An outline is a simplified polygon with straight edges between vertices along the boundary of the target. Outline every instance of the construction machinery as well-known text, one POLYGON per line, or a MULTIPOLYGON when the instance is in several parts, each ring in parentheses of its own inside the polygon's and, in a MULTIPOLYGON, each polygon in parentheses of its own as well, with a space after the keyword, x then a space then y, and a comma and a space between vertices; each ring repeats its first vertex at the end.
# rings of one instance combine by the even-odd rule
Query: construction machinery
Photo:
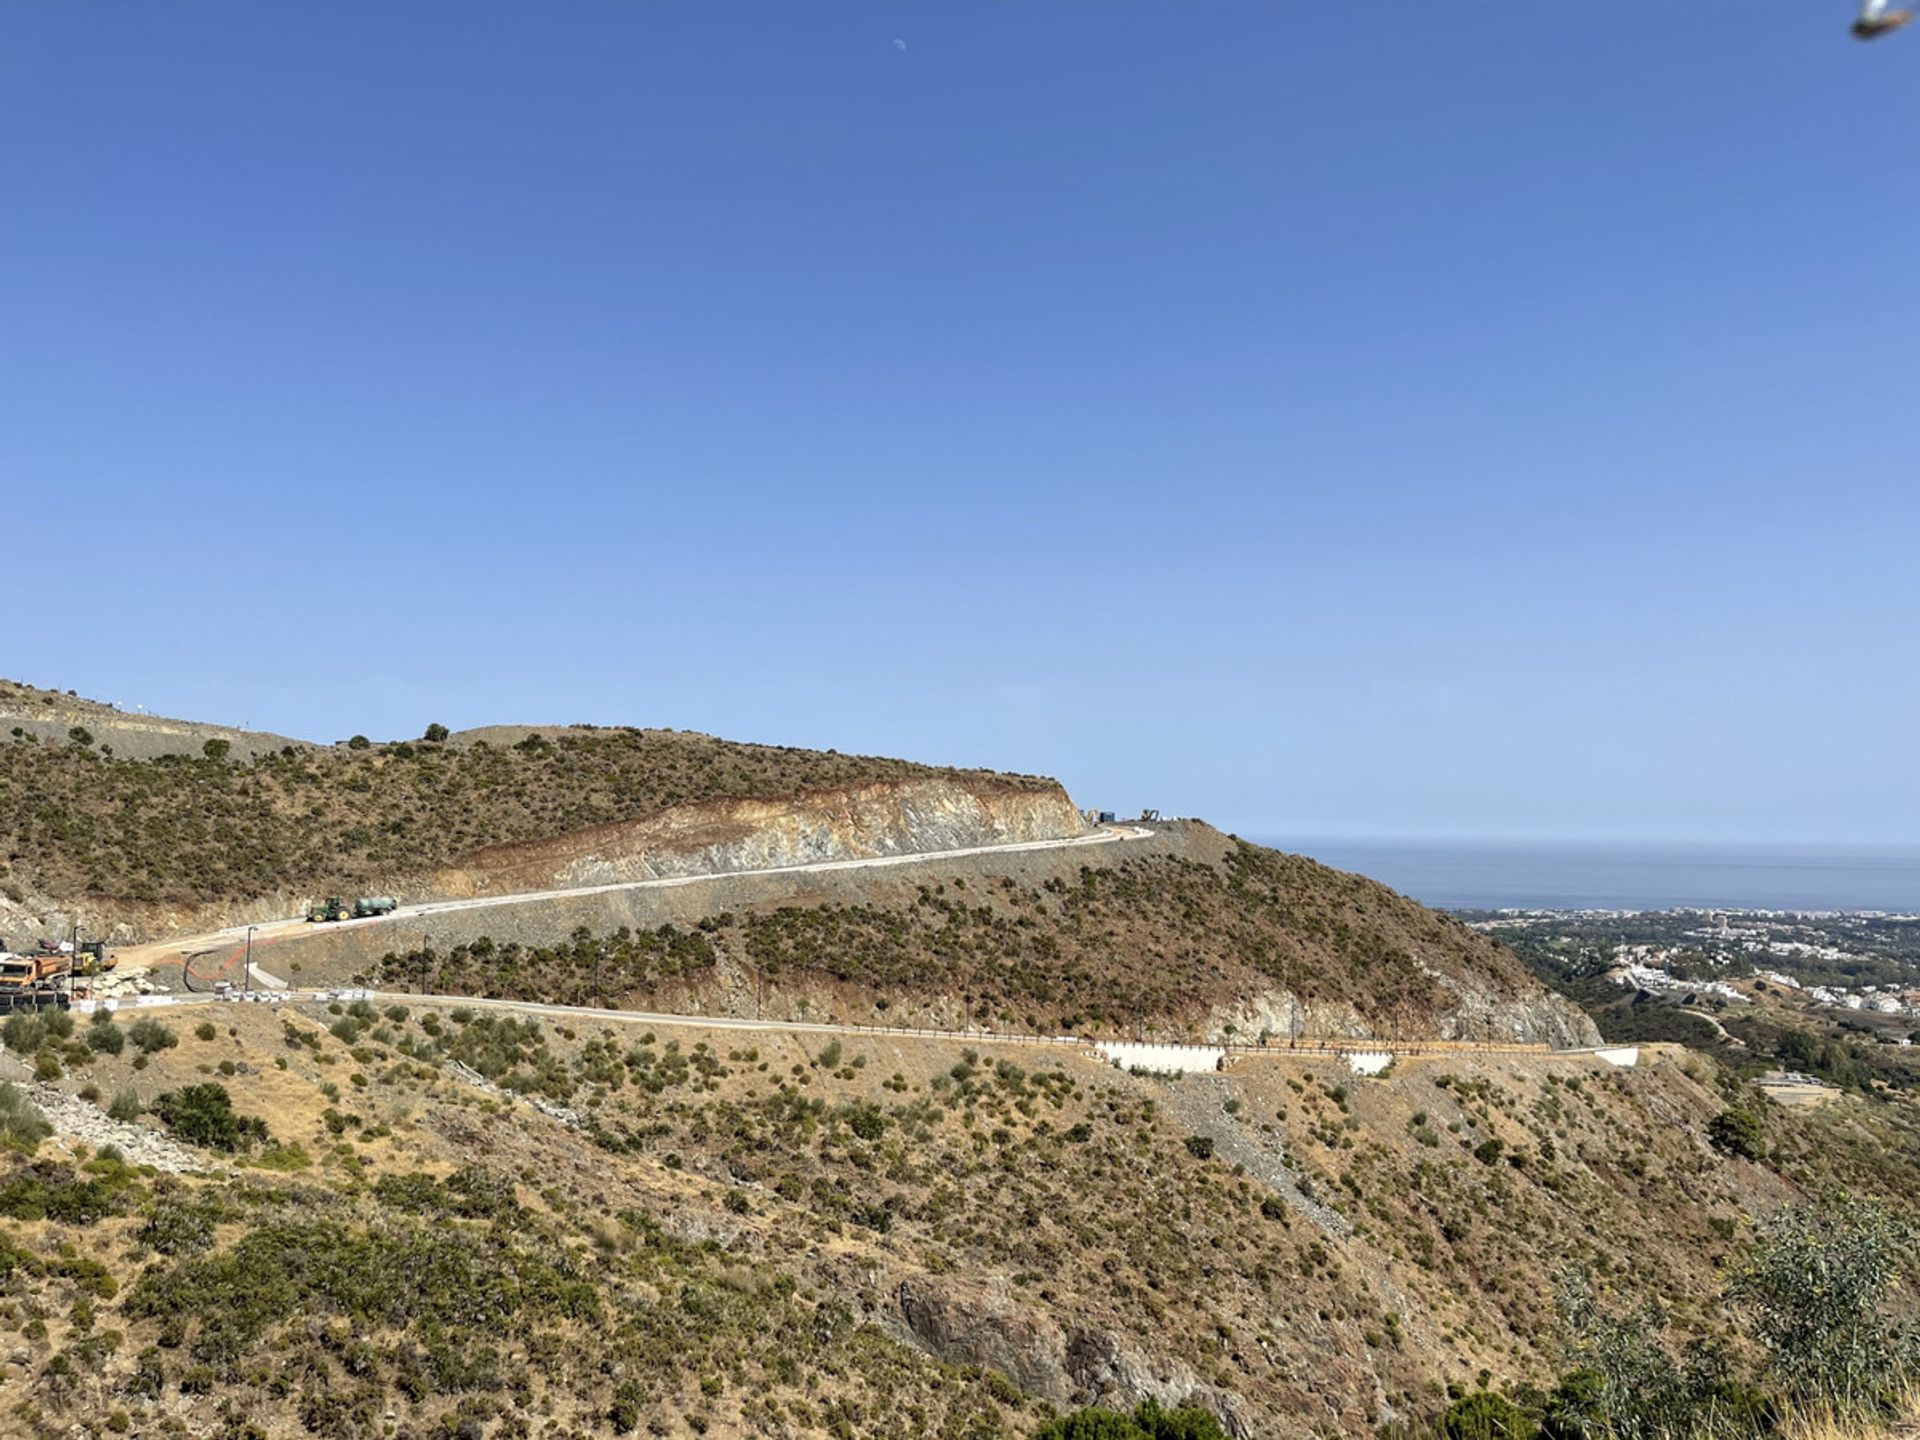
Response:
POLYGON ((10 993, 19 993, 39 988, 52 983, 67 975, 71 967, 70 956, 57 950, 26 955, 8 955, 0 959, 0 989, 10 993))
POLYGON ((330 897, 309 907, 306 918, 311 922, 333 922, 391 914, 399 903, 393 897, 381 896, 360 897, 350 902, 338 896, 330 897))

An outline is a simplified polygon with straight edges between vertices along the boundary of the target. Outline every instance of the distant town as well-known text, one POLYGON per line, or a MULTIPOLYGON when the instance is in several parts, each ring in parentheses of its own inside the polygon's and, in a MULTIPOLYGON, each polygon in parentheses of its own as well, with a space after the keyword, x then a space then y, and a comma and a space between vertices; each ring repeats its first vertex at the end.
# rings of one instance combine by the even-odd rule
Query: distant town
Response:
POLYGON ((1909 1045, 1920 1026, 1920 915, 1897 913, 1679 909, 1653 912, 1508 910, 1455 912, 1464 922, 1509 944, 1535 967, 1571 981, 1602 981, 1639 995, 1716 1009, 1771 1000, 1779 1008, 1823 1011, 1886 1044, 1909 1045))

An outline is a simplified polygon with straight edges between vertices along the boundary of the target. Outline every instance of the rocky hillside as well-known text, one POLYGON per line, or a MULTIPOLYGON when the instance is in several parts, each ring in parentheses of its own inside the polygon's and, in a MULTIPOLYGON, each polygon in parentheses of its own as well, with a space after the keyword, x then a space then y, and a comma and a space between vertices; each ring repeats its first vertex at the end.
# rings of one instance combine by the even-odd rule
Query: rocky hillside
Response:
MULTIPOLYGON (((749 803, 825 794, 811 804, 820 825, 897 829, 872 843, 913 847, 914 814, 882 821, 858 813, 861 788, 917 783, 946 788, 916 792, 931 849, 963 833, 980 843, 1021 828, 1074 834, 1081 822, 1053 780, 726 741, 670 730, 491 729, 406 742, 265 746, 266 739, 115 712, 47 692, 0 687, 0 918, 17 928, 81 923, 131 937, 292 913, 313 894, 382 890, 432 895, 440 871, 454 894, 490 888, 494 861, 536 883, 567 873, 646 868, 646 847, 753 850, 746 833, 761 828, 749 803)), ((828 842, 794 834, 785 849, 799 854, 828 842)))
POLYGON ((1768 1113, 1753 1160, 1715 1144, 1713 1122, 1731 1104, 1760 1104, 1708 1060, 1662 1051, 1631 1072, 1594 1061, 1452 1057, 1404 1061, 1382 1079, 1361 1080, 1326 1062, 1253 1056, 1218 1077, 1163 1082, 1126 1075, 1075 1049, 710 1031, 609 1020, 562 1028, 439 1006, 335 1007, 279 1013, 235 1005, 82 1025, 67 1037, 15 1027, 0 1069, 30 1088, 62 1133, 39 1141, 13 1101, 0 1110, 16 1153, 0 1158, 0 1328, 12 1434, 63 1438, 91 1419, 115 1433, 356 1437, 528 1436, 1021 1437, 1081 1404, 1198 1403, 1237 1437, 1371 1436, 1381 1426, 1418 1427, 1482 1378, 1515 1394, 1550 1383, 1563 1360, 1550 1295, 1563 1268, 1582 1264, 1605 1285, 1609 1307, 1665 1300, 1675 1346, 1725 1331, 1718 1272, 1776 1207, 1833 1179, 1894 1193, 1913 1178, 1869 1157, 1911 1150, 1890 1109, 1851 1099, 1817 1113, 1768 1113))

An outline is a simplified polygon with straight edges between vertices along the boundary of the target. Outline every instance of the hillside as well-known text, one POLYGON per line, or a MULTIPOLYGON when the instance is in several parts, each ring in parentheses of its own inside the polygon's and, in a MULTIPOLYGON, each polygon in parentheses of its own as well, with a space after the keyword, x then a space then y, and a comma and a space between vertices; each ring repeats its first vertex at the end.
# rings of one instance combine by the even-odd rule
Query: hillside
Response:
POLYGON ((939 781, 983 791, 1061 793, 1050 780, 728 741, 672 730, 490 730, 378 745, 359 740, 323 747, 289 742, 246 759, 236 738, 179 723, 134 719, 47 692, 0 688, 0 890, 16 908, 83 915, 92 929, 126 924, 135 933, 165 933, 248 901, 271 900, 285 914, 305 895, 400 887, 491 847, 538 841, 723 799, 777 799, 889 782, 939 781), (162 725, 170 750, 141 759, 119 754, 111 738, 162 725))
MULTIPOLYGON (((107 755, 110 712, 60 740, 26 728, 0 751, 10 884, 167 937, 119 957, 161 991, 132 1010, 8 1019, 0 1052, 0 1435, 200 1435, 215 1440, 595 1440, 604 1436, 1139 1440, 1080 1408, 1189 1407, 1150 1438, 1530 1440, 1530 1429, 1436 1425, 1452 1403, 1544 1414, 1575 1356, 1555 1288, 1586 1274, 1606 1316, 1634 1312, 1636 1380, 1685 1363, 1710 1407, 1753 1403, 1764 1355, 1724 1286, 1782 1208, 1843 1185, 1907 1211, 1920 1187, 1920 1125, 1909 1097, 1869 1087, 1808 1111, 1781 1110, 1718 1057, 1648 1046, 1635 1069, 1578 1049, 1593 1025, 1499 942, 1374 883, 1186 821, 1088 829, 1053 781, 716 741, 669 731, 497 731, 386 745, 280 746, 243 761, 192 730, 167 732, 202 754, 107 755), (280 921, 189 937, 187 919, 272 911, 301 886, 371 887, 396 874, 434 902, 340 925, 280 921), (1272 1042, 1180 1080, 1123 1072, 1068 1035, 1272 1042), (250 950, 260 985, 376 984, 379 1001, 296 996, 279 1008, 207 996, 250 950), (1285 1043, 1331 1036, 1415 1041, 1377 1078, 1285 1043), (536 1018, 528 1002, 583 1007, 536 1018)), ((1553 1440, 1633 1434, 1617 1409, 1553 1440)))
POLYGON ((829 1016, 871 1023, 981 1025, 1043 1033, 1203 1035, 1248 1040, 1306 1035, 1450 1036, 1581 1044, 1598 1038, 1573 1006, 1546 992, 1504 947, 1367 879, 1224 836, 1196 821, 1104 848, 926 862, 888 872, 792 881, 723 877, 698 885, 433 916, 433 955, 421 949, 416 925, 368 926, 355 936, 301 935, 269 952, 277 965, 298 961, 303 975, 408 988, 430 972, 435 992, 710 1014, 829 1016))
POLYGON ((1424 1423, 1481 1376, 1514 1394, 1551 1384, 1563 1357, 1550 1294, 1563 1268, 1581 1263, 1605 1283, 1609 1307, 1664 1299, 1675 1344, 1722 1333, 1719 1268, 1751 1245, 1757 1221, 1830 1179, 1895 1193, 1914 1176, 1862 1158, 1911 1146, 1893 1111, 1860 1103, 1768 1118, 1764 1162, 1724 1154, 1709 1138, 1712 1120, 1745 1092, 1708 1062, 1660 1052, 1634 1072, 1586 1061, 1450 1058, 1405 1061, 1382 1080, 1358 1080, 1326 1062, 1252 1056, 1221 1076, 1168 1082, 1128 1076, 1069 1048, 768 1036, 602 1022, 559 1027, 429 1005, 335 1006, 277 1014, 235 1005, 81 1026, 69 1040, 11 1031, 0 1073, 55 1077, 35 1091, 62 1133, 0 1163, 11 1433, 52 1438, 91 1416, 118 1432, 272 1436, 1025 1436, 1079 1404, 1199 1403, 1238 1437, 1360 1436, 1424 1423))

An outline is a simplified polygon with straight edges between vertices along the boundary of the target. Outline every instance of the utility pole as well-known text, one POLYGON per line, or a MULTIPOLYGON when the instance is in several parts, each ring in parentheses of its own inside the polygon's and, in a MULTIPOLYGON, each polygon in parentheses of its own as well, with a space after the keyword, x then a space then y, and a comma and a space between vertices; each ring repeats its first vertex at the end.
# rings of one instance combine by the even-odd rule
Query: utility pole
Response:
POLYGON ((259 927, 250 925, 246 933, 246 944, 243 965, 243 987, 245 991, 250 993, 252 968, 251 959, 251 950, 254 931, 259 927))

